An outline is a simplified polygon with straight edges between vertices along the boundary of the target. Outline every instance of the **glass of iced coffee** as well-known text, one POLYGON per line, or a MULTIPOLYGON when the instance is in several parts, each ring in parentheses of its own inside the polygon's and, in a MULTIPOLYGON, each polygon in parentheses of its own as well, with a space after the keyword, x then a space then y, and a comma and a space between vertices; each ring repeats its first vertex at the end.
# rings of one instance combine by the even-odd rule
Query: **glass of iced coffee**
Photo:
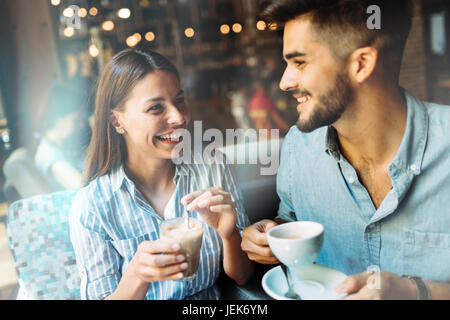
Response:
POLYGON ((194 276, 198 268, 203 236, 203 225, 201 221, 193 218, 189 218, 189 223, 187 226, 185 218, 178 218, 174 219, 163 220, 160 225, 160 238, 175 241, 180 245, 180 253, 185 255, 188 268, 183 272, 184 276, 184 279, 188 279, 194 276))

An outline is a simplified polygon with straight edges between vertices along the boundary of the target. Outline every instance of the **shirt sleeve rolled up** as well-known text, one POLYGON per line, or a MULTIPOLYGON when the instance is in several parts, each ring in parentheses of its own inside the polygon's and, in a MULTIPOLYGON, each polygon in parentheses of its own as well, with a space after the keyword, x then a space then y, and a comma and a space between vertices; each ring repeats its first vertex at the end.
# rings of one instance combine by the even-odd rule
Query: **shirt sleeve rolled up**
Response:
POLYGON ((85 300, 101 300, 112 294, 116 289, 121 278, 121 258, 118 252, 114 248, 106 233, 102 228, 102 224, 94 212, 90 211, 88 207, 88 203, 83 197, 82 191, 80 191, 75 198, 71 209, 70 218, 70 234, 76 257, 77 265, 79 269, 81 281, 80 288, 81 297, 85 300))

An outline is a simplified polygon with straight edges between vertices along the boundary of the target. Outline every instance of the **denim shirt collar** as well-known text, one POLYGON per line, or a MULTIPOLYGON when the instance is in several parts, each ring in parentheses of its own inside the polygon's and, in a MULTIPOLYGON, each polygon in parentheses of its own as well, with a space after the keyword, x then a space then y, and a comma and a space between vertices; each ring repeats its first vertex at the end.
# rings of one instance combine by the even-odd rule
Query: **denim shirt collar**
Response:
MULTIPOLYGON (((404 173, 420 175, 428 133, 429 120, 427 111, 425 105, 410 94, 406 90, 402 89, 406 99, 407 107, 407 124, 403 139, 397 154, 391 164, 389 170, 397 169, 404 173)), ((341 154, 339 149, 337 133, 335 127, 329 126, 327 130, 325 142, 325 152, 337 161, 341 160, 341 154)))
POLYGON ((328 155, 333 157, 336 161, 340 161, 340 151, 338 143, 338 139, 337 132, 335 128, 331 126, 329 126, 326 133, 325 150, 325 151, 328 155))
POLYGON ((427 110, 423 102, 419 101, 410 94, 404 90, 407 104, 408 115, 407 116, 407 125, 403 139, 398 152, 391 165, 396 167, 402 171, 416 175, 420 174, 428 136, 429 124, 429 118, 427 110))

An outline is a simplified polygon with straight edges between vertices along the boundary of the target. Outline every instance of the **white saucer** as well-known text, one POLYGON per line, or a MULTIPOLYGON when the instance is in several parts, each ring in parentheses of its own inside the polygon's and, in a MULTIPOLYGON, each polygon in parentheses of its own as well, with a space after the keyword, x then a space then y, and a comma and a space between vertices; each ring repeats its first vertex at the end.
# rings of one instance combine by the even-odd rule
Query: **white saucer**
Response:
MULTIPOLYGON (((340 295, 335 292, 334 289, 336 287, 348 277, 345 274, 335 269, 321 265, 315 264, 307 268, 307 277, 301 280, 294 277, 294 290, 301 296, 302 300, 335 300, 343 298, 345 295, 340 295)), ((283 295, 288 291, 288 287, 285 276, 280 266, 277 266, 266 272, 262 279, 262 285, 265 292, 274 299, 281 300, 290 300, 283 295)))

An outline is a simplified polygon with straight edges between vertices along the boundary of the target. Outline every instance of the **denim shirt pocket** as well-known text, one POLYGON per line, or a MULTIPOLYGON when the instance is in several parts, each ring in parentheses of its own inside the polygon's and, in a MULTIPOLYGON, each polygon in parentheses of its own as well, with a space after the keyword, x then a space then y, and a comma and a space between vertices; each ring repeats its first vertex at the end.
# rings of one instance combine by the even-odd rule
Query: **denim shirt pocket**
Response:
POLYGON ((426 280, 442 282, 450 282, 450 233, 441 233, 427 232, 412 230, 410 230, 405 233, 405 240, 403 246, 403 270, 404 274, 419 276, 426 280))

